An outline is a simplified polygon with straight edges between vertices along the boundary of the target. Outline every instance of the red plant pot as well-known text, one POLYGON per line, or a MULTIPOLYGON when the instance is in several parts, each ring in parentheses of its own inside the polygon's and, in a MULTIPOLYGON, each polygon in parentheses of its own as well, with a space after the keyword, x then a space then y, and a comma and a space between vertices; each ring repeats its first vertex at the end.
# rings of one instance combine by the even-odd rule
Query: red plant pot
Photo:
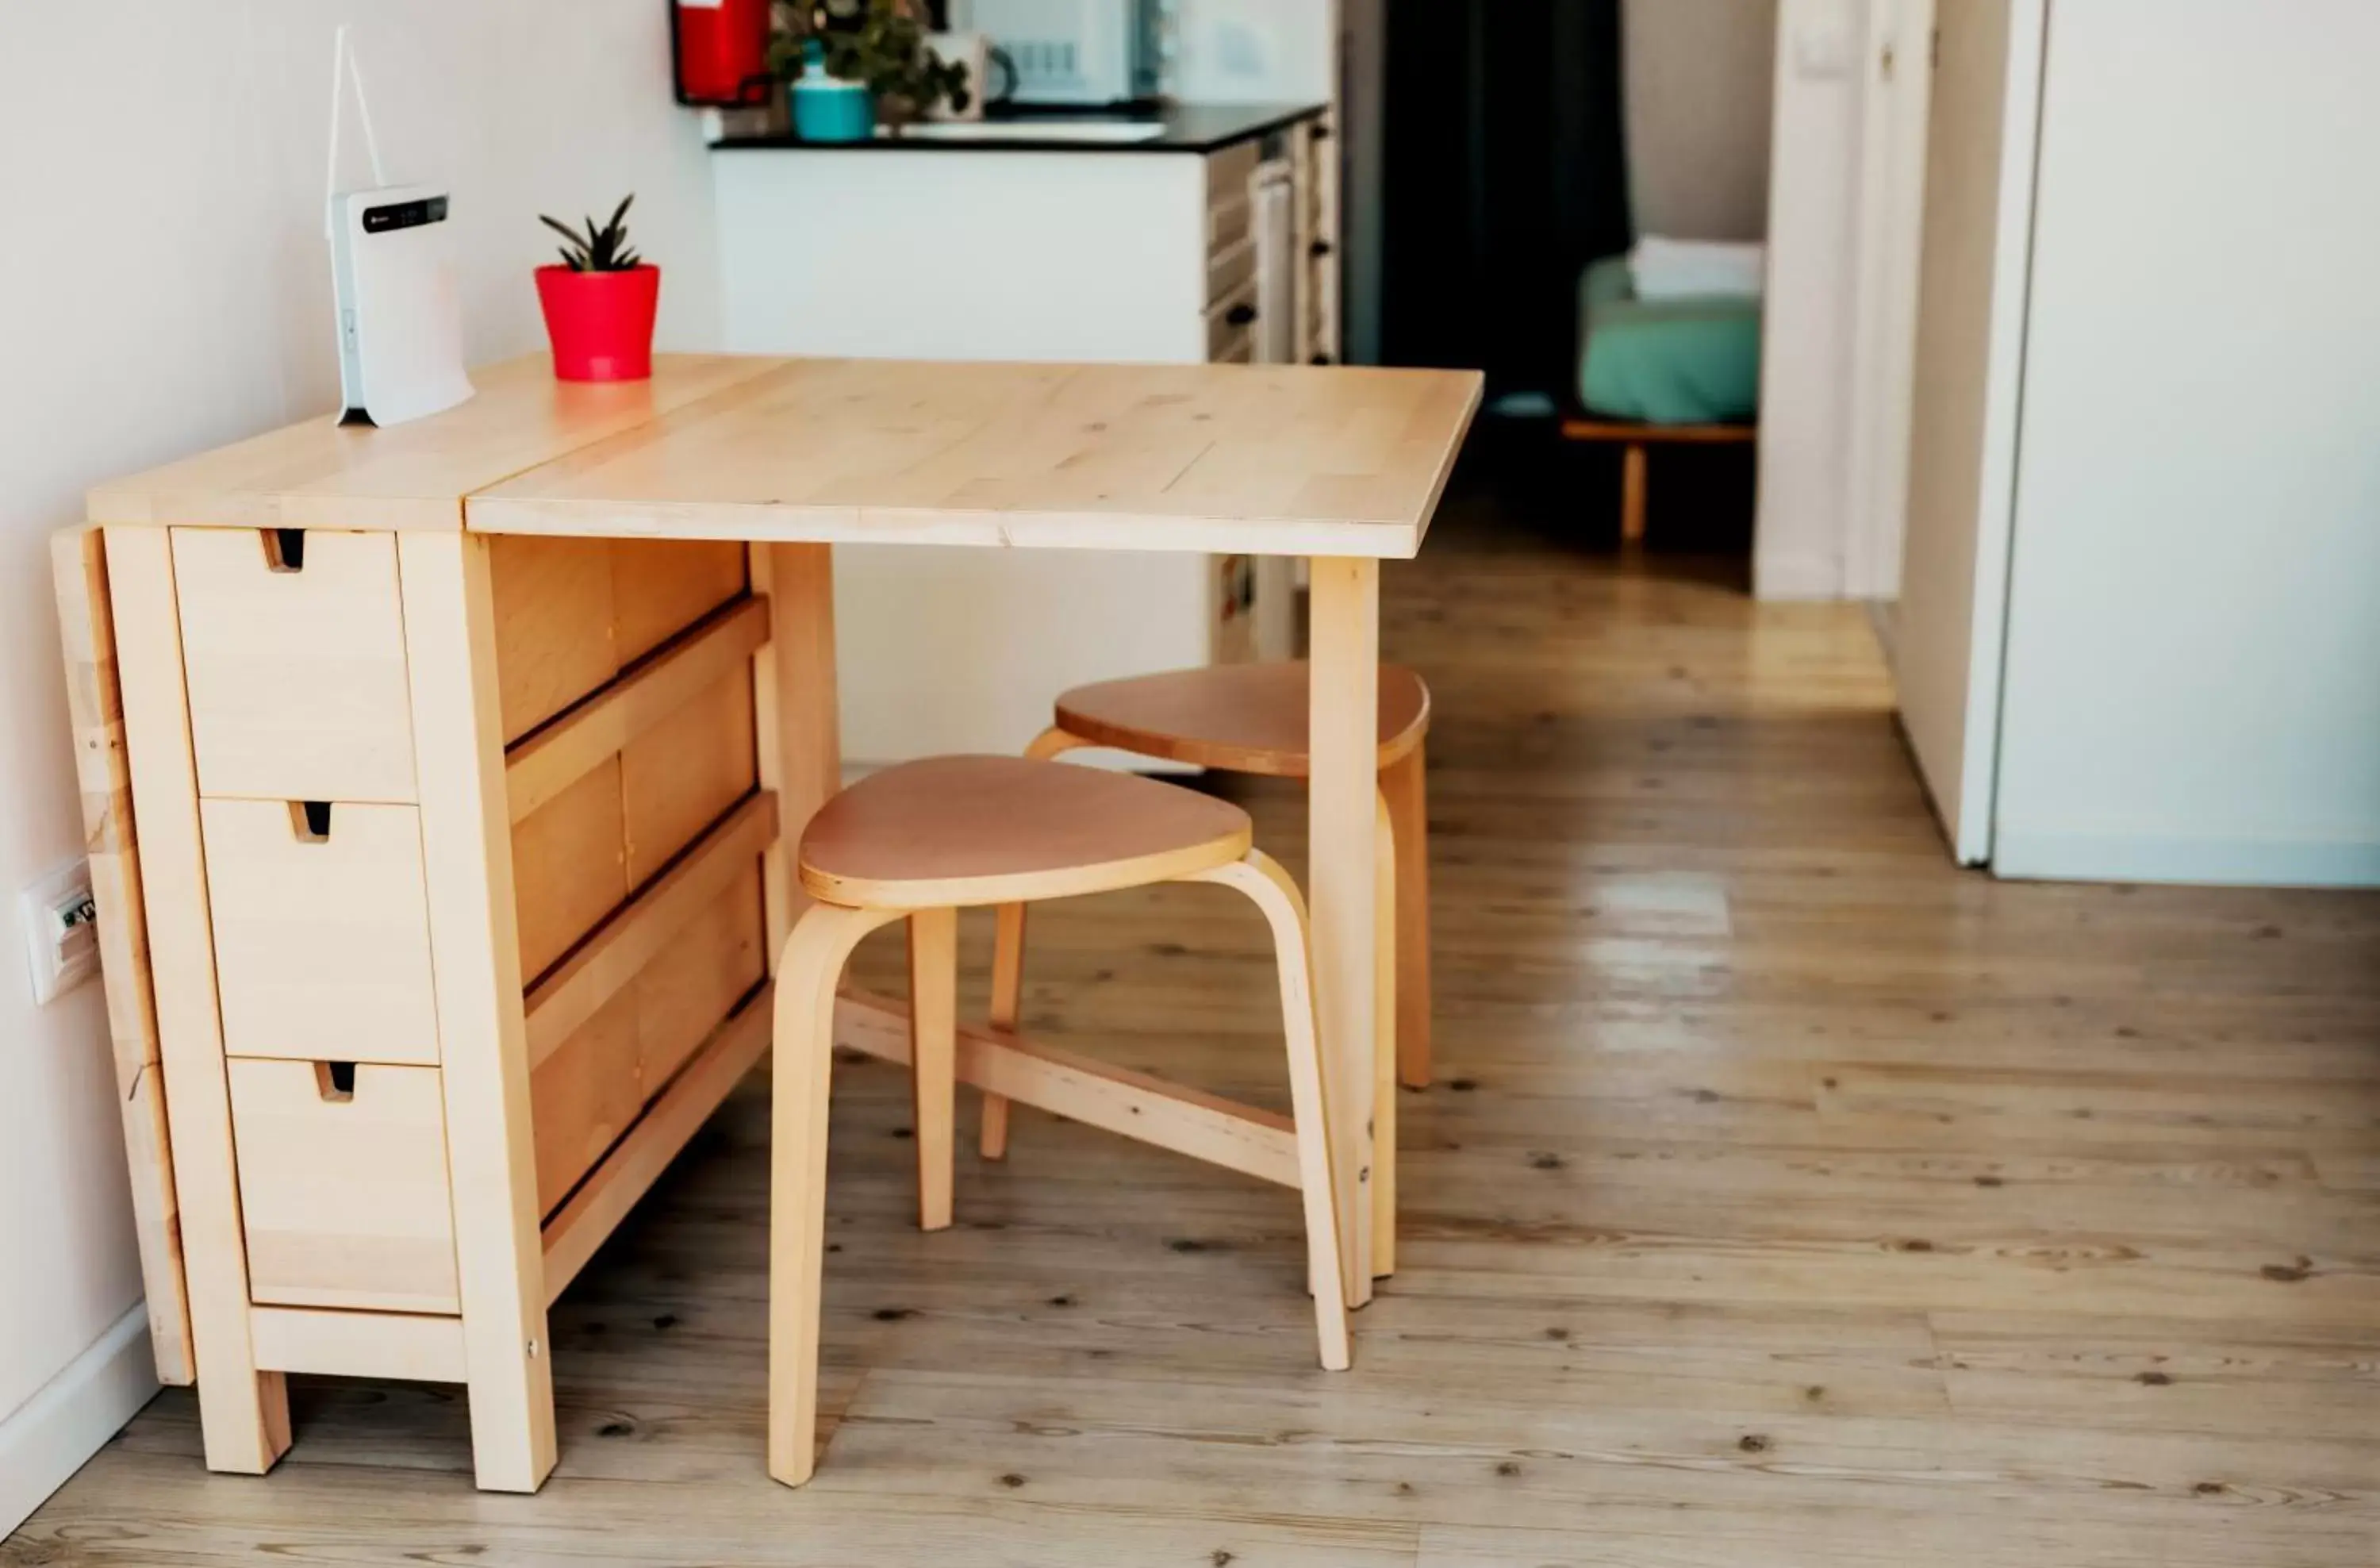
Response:
POLYGON ((585 382, 626 381, 648 379, 661 273, 657 265, 642 264, 622 272, 577 272, 558 264, 536 268, 536 283, 552 351, 554 375, 561 380, 585 382))

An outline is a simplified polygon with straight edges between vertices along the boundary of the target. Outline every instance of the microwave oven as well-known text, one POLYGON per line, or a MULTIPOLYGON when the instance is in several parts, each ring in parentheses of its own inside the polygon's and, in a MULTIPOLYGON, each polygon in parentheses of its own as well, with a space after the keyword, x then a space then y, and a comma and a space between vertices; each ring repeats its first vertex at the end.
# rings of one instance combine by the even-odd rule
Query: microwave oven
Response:
POLYGON ((983 33, 997 55, 989 85, 990 102, 1021 104, 1099 107, 1153 99, 1160 91, 1165 44, 1176 0, 952 0, 949 24, 955 30, 983 33))

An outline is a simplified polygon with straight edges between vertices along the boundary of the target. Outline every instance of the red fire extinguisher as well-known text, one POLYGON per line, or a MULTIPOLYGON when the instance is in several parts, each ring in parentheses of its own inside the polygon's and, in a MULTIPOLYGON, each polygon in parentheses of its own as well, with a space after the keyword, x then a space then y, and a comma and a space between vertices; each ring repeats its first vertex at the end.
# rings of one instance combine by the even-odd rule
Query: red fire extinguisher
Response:
POLYGON ((690 106, 745 107, 766 105, 775 87, 767 67, 771 0, 669 0, 675 101, 690 106))

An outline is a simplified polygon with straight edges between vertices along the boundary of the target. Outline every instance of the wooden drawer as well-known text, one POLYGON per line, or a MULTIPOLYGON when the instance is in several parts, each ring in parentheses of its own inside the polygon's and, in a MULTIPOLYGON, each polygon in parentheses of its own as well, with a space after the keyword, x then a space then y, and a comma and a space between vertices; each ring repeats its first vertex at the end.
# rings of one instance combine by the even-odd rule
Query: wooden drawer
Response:
POLYGON ((1210 303, 1224 299, 1248 285, 1255 276, 1256 261, 1256 247, 1253 240, 1247 240, 1209 260, 1207 299, 1210 303))
POLYGON ((307 807, 296 802, 204 799, 200 812, 225 1051, 233 1056, 434 1064, 439 1055, 419 814, 411 806, 343 803, 307 807))
POLYGON ((425 1067, 233 1059, 226 1064, 251 1298, 261 1304, 455 1314, 459 1307, 440 1070, 425 1067))
POLYGON ((1210 212, 1247 200, 1249 181, 1259 161, 1259 144, 1251 138, 1209 153, 1206 160, 1208 203, 1210 212))
POLYGON ((173 529, 172 546, 199 793, 211 796, 410 803, 417 800, 408 689, 395 539, 392 534, 285 530, 173 529))
POLYGON ((1245 362, 1253 353, 1253 329, 1257 319, 1255 281, 1252 276, 1235 294, 1214 304, 1208 311, 1208 356, 1209 362, 1245 362))
POLYGON ((1251 238, 1252 234, 1252 203, 1244 197, 1241 201, 1211 208, 1208 221, 1208 253, 1211 259, 1251 238))

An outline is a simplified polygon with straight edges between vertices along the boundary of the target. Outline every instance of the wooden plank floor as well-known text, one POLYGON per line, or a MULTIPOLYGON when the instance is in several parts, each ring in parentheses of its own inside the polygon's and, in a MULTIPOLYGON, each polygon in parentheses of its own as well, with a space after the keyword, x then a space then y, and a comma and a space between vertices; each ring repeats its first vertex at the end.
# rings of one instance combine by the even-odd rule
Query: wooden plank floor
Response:
MULTIPOLYGON (((913 1232, 905 1086, 880 1065, 845 1070, 835 1112, 822 1470, 801 1494, 762 1476, 765 1085, 750 1084, 555 1309, 561 1467, 535 1499, 474 1493, 459 1390, 297 1379, 297 1447, 269 1479, 207 1476, 189 1395, 169 1391, 0 1550, 6 1564, 625 1563, 1742 1567, 2368 1568, 2380 1559, 2380 899, 2310 893, 2005 885, 1949 867, 1897 737, 1865 618, 1844 607, 1756 607, 1728 589, 1623 570, 1514 541, 1482 550, 1455 526, 1388 577, 1387 648, 1432 679, 1440 1085, 1407 1099, 1403 1270, 1360 1318, 1353 1373, 1315 1370, 1291 1195, 1022 1112, 1004 1169, 962 1152, 958 1229, 913 1232)), ((1035 920, 1027 1025, 1127 1062, 1280 1104, 1281 1077, 1261 926, 1225 893, 1180 888, 1053 907, 1035 920)), ((1304 818, 1294 791, 1252 788, 1262 838, 1294 861, 1304 818)), ((989 927, 970 918, 968 1007, 980 1008, 989 927)), ((897 991, 898 949, 875 942, 861 968, 897 991)))

